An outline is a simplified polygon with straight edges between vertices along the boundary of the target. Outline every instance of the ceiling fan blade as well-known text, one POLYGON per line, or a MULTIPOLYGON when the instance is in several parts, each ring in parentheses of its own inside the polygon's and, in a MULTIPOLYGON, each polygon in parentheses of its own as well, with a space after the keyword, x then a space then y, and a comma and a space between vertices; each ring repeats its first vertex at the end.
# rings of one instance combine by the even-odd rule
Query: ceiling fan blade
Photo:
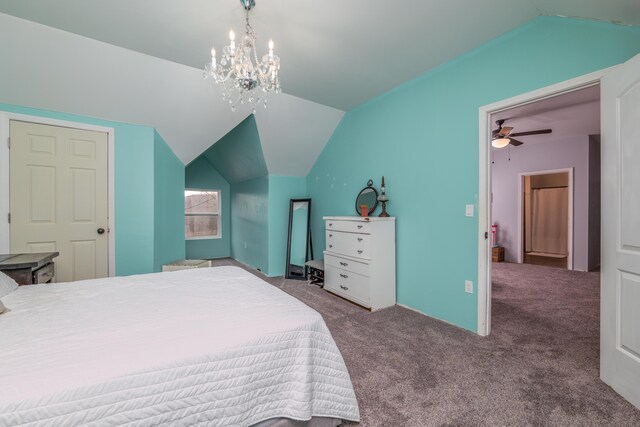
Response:
POLYGON ((513 129, 513 127, 501 127, 498 133, 501 136, 505 136, 510 134, 510 133, 513 129))
POLYGON ((552 133, 552 129, 543 129, 541 130, 530 131, 524 132, 518 132, 511 135, 515 137, 520 136, 527 136, 531 135, 548 134, 552 133))
POLYGON ((510 140, 510 144, 514 146, 519 146, 523 144, 524 143, 520 141, 513 138, 509 138, 510 140))

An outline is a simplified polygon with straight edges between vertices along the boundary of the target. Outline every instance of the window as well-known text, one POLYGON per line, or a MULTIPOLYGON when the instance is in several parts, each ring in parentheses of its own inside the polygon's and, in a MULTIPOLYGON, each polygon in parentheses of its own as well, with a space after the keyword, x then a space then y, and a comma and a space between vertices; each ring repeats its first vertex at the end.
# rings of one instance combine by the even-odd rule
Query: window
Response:
POLYGON ((220 217, 220 190, 205 190, 185 189, 185 236, 187 240, 196 239, 208 239, 221 237, 220 217))

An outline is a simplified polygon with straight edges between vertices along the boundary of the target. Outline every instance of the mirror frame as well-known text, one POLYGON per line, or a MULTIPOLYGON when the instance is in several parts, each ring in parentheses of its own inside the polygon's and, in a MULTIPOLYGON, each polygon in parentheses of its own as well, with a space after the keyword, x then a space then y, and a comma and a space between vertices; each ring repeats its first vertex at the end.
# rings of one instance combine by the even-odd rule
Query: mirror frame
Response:
POLYGON ((306 198, 304 199, 290 199, 289 220, 288 230, 287 249, 285 263, 285 279, 303 280, 307 280, 308 276, 308 270, 307 265, 303 266, 304 276, 292 275, 290 260, 291 252, 291 244, 292 236, 291 236, 293 221, 293 211, 295 203, 304 202, 308 202, 307 222, 307 226, 305 261, 306 262, 313 258, 313 252, 311 236, 311 214, 312 198, 306 198))
POLYGON ((355 204, 356 214, 361 217, 361 213, 359 207, 358 200, 361 194, 367 190, 373 190, 373 191, 375 195, 375 203, 371 209, 370 207, 368 214, 369 216, 374 212, 377 207, 379 202, 378 201, 379 194, 377 190, 373 187, 373 181, 369 180, 366 187, 361 190, 356 197, 355 204))

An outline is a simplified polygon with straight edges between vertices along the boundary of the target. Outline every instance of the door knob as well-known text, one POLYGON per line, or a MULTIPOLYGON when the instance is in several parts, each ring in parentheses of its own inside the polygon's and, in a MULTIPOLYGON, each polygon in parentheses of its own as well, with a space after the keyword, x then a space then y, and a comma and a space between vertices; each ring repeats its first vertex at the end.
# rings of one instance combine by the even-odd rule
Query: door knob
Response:
POLYGON ((97 233, 101 235, 105 233, 105 229, 103 228, 98 228, 97 231, 97 233))

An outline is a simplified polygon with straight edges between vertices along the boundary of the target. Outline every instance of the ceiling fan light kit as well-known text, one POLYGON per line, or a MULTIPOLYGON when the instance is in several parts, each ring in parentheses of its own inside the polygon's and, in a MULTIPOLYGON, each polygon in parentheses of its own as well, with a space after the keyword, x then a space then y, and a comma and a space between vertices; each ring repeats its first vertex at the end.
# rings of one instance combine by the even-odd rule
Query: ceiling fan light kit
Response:
POLYGON ((503 148, 509 145, 518 146, 523 145, 523 142, 516 139, 513 137, 520 136, 528 136, 552 133, 552 129, 545 129, 515 133, 511 133, 514 129, 513 127, 503 126, 506 120, 502 119, 495 122, 499 129, 492 131, 492 139, 491 143, 494 148, 503 148))
POLYGON ((204 67, 204 78, 212 80, 222 88, 222 100, 230 104, 232 112, 236 110, 237 106, 247 104, 251 106, 253 114, 260 103, 267 108, 267 93, 282 93, 278 74, 280 67, 280 58, 274 54, 274 44, 271 39, 268 44, 269 51, 259 61, 256 48, 257 35, 251 26, 249 20, 249 13, 255 5, 255 0, 239 0, 246 12, 245 34, 236 46, 235 35, 232 29, 229 34, 230 44, 223 48, 221 57, 218 63, 215 47, 211 49, 211 62, 204 67))
POLYGON ((496 148, 503 148, 507 146, 511 142, 510 139, 506 138, 497 138, 492 140, 492 146, 496 148))

